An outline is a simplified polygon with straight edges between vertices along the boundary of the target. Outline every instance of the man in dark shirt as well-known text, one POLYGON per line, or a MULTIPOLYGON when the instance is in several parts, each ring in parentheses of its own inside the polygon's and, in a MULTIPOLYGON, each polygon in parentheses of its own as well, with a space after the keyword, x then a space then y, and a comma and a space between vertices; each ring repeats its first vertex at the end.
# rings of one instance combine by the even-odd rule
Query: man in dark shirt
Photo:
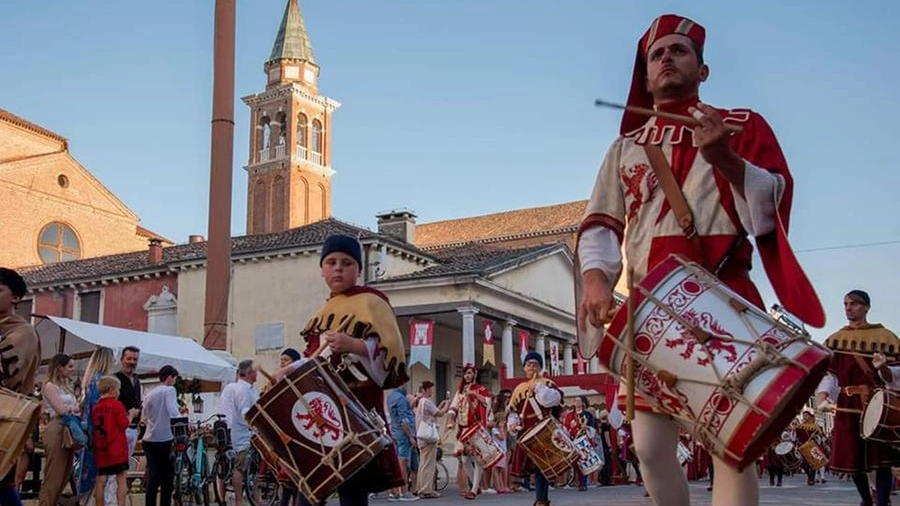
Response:
MULTIPOLYGON (((129 459, 133 456, 139 432, 138 424, 141 418, 140 411, 142 407, 142 390, 140 380, 136 374, 139 359, 140 349, 135 346, 126 346, 121 352, 119 360, 120 364, 120 370, 114 374, 120 380, 121 386, 118 399, 124 406, 127 413, 134 409, 138 410, 136 415, 132 418, 126 431, 129 459)), ((116 480, 108 480, 104 495, 107 504, 115 504, 116 480)))

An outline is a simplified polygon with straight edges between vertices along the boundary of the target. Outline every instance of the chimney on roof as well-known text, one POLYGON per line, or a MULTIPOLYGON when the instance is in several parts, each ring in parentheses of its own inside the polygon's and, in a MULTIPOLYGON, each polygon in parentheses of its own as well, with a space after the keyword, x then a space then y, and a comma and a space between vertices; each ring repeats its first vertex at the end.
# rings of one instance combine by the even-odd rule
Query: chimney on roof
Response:
POLYGON ((188 240, 189 245, 190 244, 199 243, 206 241, 203 235, 195 234, 193 235, 189 235, 188 240))
POLYGON ((150 238, 149 241, 149 262, 152 264, 158 264, 162 262, 162 241, 158 238, 150 238))
POLYGON ((416 216, 412 210, 404 208, 383 212, 376 215, 378 229, 378 233, 390 236, 410 244, 415 244, 416 216))

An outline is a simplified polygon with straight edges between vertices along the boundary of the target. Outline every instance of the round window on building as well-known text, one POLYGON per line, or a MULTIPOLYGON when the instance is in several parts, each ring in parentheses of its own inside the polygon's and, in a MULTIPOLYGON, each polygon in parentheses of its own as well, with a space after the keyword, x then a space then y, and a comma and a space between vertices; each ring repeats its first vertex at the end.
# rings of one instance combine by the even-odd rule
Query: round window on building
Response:
POLYGON ((69 180, 67 176, 63 174, 59 174, 57 178, 58 185, 63 188, 68 188, 69 184, 69 180))
POLYGON ((45 226, 41 231, 39 236, 38 247, 40 257, 43 263, 48 264, 62 261, 75 260, 81 258, 81 253, 80 242, 74 230, 67 225, 58 222, 54 222, 45 226))

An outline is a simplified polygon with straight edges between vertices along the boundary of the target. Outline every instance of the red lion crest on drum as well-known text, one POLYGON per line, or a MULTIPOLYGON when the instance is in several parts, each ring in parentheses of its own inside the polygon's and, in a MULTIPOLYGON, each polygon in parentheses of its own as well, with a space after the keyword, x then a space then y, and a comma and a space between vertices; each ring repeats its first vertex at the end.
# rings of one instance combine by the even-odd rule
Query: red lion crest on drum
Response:
POLYGON ((697 313, 694 309, 690 309, 681 315, 690 325, 710 333, 712 337, 704 343, 699 342, 690 328, 678 325, 680 337, 666 339, 666 347, 675 348, 683 347, 684 349, 679 355, 687 360, 693 356, 697 347, 706 352, 701 354, 696 360, 697 364, 703 366, 709 365, 715 356, 724 354, 726 362, 733 363, 738 359, 737 348, 728 342, 734 337, 708 312, 697 313))
POLYGON ((340 439, 343 428, 343 424, 333 400, 322 394, 313 393, 304 395, 304 400, 295 403, 293 416, 294 425, 301 434, 311 440, 322 443, 328 446, 335 446, 340 439))

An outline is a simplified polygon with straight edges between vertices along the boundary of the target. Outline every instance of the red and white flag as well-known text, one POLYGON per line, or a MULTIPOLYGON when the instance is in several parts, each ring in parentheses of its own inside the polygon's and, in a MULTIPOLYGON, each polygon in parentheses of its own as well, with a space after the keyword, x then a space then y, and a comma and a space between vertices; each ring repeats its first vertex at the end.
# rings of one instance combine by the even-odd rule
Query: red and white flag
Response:
POLYGON ((520 362, 523 362, 528 351, 530 336, 529 332, 525 330, 518 330, 518 336, 520 351, 520 362))
POLYGON ((433 341, 434 322, 410 319, 410 368, 418 362, 422 364, 425 368, 430 369, 431 365, 431 352, 433 341))
POLYGON ((493 329, 492 327, 494 322, 489 320, 484 320, 483 337, 483 365, 490 364, 495 365, 496 363, 493 329))
POLYGON ((552 376, 556 376, 560 375, 559 345, 556 341, 551 341, 550 346, 550 373, 552 376))

